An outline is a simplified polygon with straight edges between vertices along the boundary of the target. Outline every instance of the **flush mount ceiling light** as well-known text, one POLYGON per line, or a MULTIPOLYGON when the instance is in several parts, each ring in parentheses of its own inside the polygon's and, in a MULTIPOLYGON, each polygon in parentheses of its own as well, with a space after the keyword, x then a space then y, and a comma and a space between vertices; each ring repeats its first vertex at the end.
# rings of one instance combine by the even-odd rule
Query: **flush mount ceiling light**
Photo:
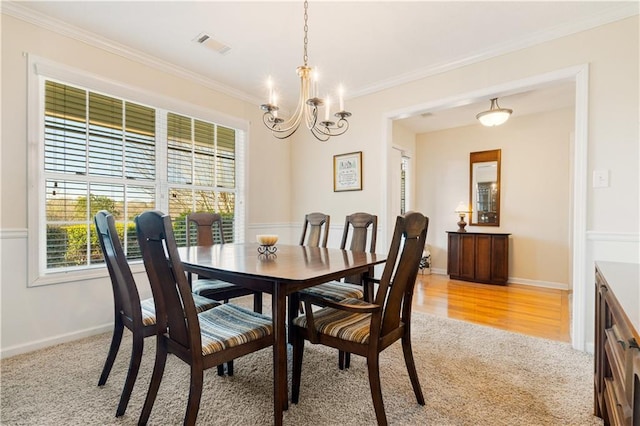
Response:
POLYGON ((308 15, 308 2, 304 1, 304 38, 303 65, 297 68, 297 73, 300 78, 300 93, 297 106, 293 115, 286 120, 278 116, 279 109, 271 80, 269 79, 269 102, 260 106, 265 111, 263 115, 263 122, 276 138, 285 139, 293 135, 303 121, 315 138, 321 141, 327 141, 330 137, 340 135, 346 132, 349 126, 347 118, 351 116, 350 112, 345 112, 342 89, 339 90, 338 110, 332 115, 338 120, 333 122, 330 114, 331 104, 329 98, 321 99, 318 90, 317 75, 308 64, 307 46, 308 40, 308 27, 307 23, 308 15), (320 107, 323 107, 324 121, 318 118, 320 107))
POLYGON ((476 115, 476 117, 482 125, 489 127, 497 126, 502 124, 506 122, 509 118, 512 113, 512 109, 501 108, 498 104, 497 98, 492 98, 491 101, 490 109, 486 111, 480 113, 476 115))

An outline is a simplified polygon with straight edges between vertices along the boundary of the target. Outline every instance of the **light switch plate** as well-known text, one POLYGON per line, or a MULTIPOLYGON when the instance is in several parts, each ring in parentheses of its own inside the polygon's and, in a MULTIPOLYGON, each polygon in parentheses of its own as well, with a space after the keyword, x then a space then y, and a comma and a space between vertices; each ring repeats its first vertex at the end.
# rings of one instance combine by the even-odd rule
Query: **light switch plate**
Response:
POLYGON ((593 173, 593 188, 602 188, 609 187, 609 170, 594 170, 593 173))

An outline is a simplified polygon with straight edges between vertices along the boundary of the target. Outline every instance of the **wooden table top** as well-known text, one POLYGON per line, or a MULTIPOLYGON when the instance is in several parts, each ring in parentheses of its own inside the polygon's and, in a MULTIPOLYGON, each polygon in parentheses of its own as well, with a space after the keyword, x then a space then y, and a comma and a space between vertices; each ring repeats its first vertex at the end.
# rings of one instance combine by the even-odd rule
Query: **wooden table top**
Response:
POLYGON ((275 254, 259 254, 257 243, 228 243, 208 246, 179 247, 179 254, 184 265, 192 266, 241 275, 273 279, 284 282, 291 281, 297 282, 322 279, 337 274, 345 275, 345 271, 356 270, 382 263, 386 260, 386 255, 337 249, 278 244, 275 254))

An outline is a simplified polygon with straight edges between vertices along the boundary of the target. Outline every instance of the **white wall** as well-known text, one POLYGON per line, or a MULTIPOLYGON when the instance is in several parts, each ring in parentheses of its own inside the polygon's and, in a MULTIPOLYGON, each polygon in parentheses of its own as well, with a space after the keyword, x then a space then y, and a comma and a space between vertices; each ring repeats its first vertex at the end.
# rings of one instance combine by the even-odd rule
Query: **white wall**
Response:
POLYGON ((446 274, 447 262, 447 231, 456 231, 459 217, 453 212, 460 201, 468 202, 469 196, 469 152, 501 149, 501 215, 499 227, 467 226, 468 231, 510 233, 509 281, 568 289, 570 285, 570 243, 571 161, 570 150, 571 134, 574 128, 574 109, 570 108, 520 117, 516 114, 502 126, 489 128, 479 124, 417 135, 417 169, 416 184, 418 188, 416 205, 418 210, 430 212, 430 239, 433 269, 446 274))
MULTIPOLYGON (((28 211, 27 202, 28 175, 27 156, 27 58, 23 53, 33 54, 66 66, 156 95, 169 97, 249 122, 247 159, 249 171, 247 185, 251 189, 247 198, 247 239, 264 230, 283 234, 283 240, 289 240, 290 226, 289 207, 291 203, 289 184, 291 178, 289 144, 273 139, 263 125, 258 105, 216 91, 193 78, 168 70, 161 70, 36 26, 2 13, 2 131, 0 167, 0 229, 1 355, 6 356, 89 334, 109 327, 113 320, 113 298, 108 276, 90 280, 27 288, 27 234, 36 231, 28 229, 29 215, 37 213, 28 211)), ((135 274, 143 288, 143 296, 150 294, 145 272, 135 274)))

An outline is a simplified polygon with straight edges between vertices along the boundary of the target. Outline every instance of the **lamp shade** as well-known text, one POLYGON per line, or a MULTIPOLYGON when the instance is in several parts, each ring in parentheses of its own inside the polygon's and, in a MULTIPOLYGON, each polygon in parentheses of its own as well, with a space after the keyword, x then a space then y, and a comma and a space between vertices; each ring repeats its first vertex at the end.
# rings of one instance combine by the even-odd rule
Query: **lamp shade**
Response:
POLYGON ((476 115, 476 117, 482 125, 489 127, 497 126, 502 124, 506 122, 509 118, 513 111, 510 109, 500 108, 497 101, 497 98, 492 98, 491 101, 491 105, 489 110, 480 113, 476 115))
POLYGON ((465 203, 461 201, 458 205, 455 210, 456 213, 467 213, 468 211, 468 205, 465 203))

